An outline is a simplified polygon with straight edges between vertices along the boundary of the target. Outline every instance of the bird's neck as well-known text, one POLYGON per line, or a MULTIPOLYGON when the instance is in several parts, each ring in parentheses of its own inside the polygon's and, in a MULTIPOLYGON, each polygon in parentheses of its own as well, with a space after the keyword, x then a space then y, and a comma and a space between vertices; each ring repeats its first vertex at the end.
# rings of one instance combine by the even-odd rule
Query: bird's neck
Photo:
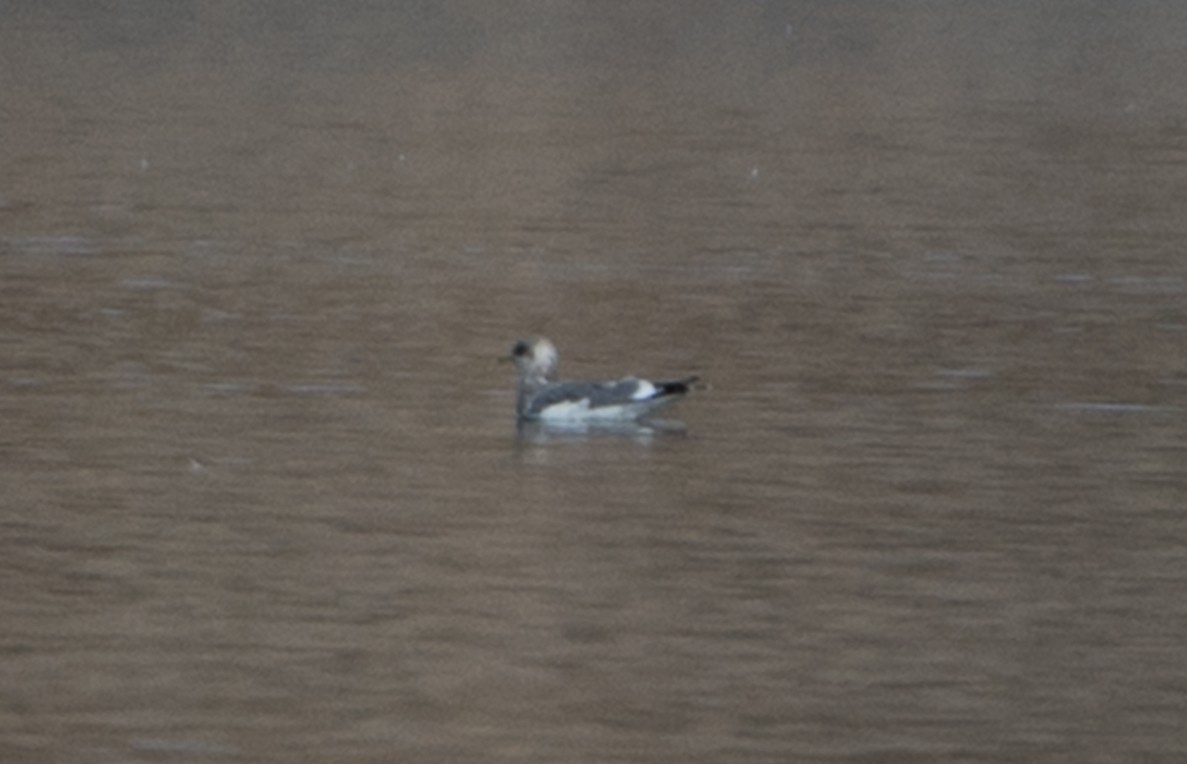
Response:
POLYGON ((522 376, 519 382, 517 401, 517 408, 520 414, 526 410, 529 400, 543 389, 549 384, 549 380, 545 374, 540 373, 522 376))
POLYGON ((542 374, 526 375, 521 379, 519 386, 521 391, 527 392, 529 394, 533 394, 539 391, 548 385, 550 381, 546 375, 542 374))

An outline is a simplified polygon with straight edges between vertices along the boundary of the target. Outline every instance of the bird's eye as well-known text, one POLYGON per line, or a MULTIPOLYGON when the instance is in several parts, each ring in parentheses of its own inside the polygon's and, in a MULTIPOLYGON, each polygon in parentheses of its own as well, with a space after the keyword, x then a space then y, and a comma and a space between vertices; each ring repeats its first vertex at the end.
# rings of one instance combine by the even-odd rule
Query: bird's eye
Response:
POLYGON ((530 354, 530 349, 527 343, 521 341, 516 343, 511 354, 517 357, 525 356, 530 354))

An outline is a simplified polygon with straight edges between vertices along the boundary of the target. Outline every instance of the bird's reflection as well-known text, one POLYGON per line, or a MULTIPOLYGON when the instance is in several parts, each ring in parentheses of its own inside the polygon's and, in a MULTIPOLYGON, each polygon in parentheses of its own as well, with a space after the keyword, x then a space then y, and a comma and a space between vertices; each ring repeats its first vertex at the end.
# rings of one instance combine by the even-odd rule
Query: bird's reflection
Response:
POLYGON ((577 442, 598 439, 627 439, 648 444, 657 438, 686 435, 686 427, 682 421, 671 419, 646 419, 638 421, 618 422, 568 422, 520 421, 517 426, 517 439, 522 444, 538 445, 559 442, 577 442))

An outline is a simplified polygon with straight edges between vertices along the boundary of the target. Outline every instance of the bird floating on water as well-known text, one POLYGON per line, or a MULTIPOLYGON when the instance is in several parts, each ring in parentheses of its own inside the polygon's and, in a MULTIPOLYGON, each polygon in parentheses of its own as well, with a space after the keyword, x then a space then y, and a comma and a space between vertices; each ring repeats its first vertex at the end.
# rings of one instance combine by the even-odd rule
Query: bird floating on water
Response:
POLYGON ((610 381, 555 381, 559 358, 555 346, 543 337, 532 337, 518 340, 507 360, 515 362, 519 375, 516 411, 520 421, 536 421, 566 423, 585 422, 627 422, 637 420, 658 408, 677 401, 689 392, 698 378, 694 376, 662 381, 652 381, 631 377, 610 381))

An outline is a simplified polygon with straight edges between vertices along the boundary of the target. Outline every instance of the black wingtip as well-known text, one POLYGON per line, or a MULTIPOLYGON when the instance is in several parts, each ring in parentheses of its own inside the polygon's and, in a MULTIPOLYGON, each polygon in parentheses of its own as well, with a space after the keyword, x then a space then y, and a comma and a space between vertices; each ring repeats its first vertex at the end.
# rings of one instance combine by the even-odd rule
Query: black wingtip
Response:
POLYGON ((699 377, 695 376, 692 376, 678 380, 663 381, 654 383, 659 392, 659 396, 676 395, 684 395, 690 392, 699 381, 699 377))

